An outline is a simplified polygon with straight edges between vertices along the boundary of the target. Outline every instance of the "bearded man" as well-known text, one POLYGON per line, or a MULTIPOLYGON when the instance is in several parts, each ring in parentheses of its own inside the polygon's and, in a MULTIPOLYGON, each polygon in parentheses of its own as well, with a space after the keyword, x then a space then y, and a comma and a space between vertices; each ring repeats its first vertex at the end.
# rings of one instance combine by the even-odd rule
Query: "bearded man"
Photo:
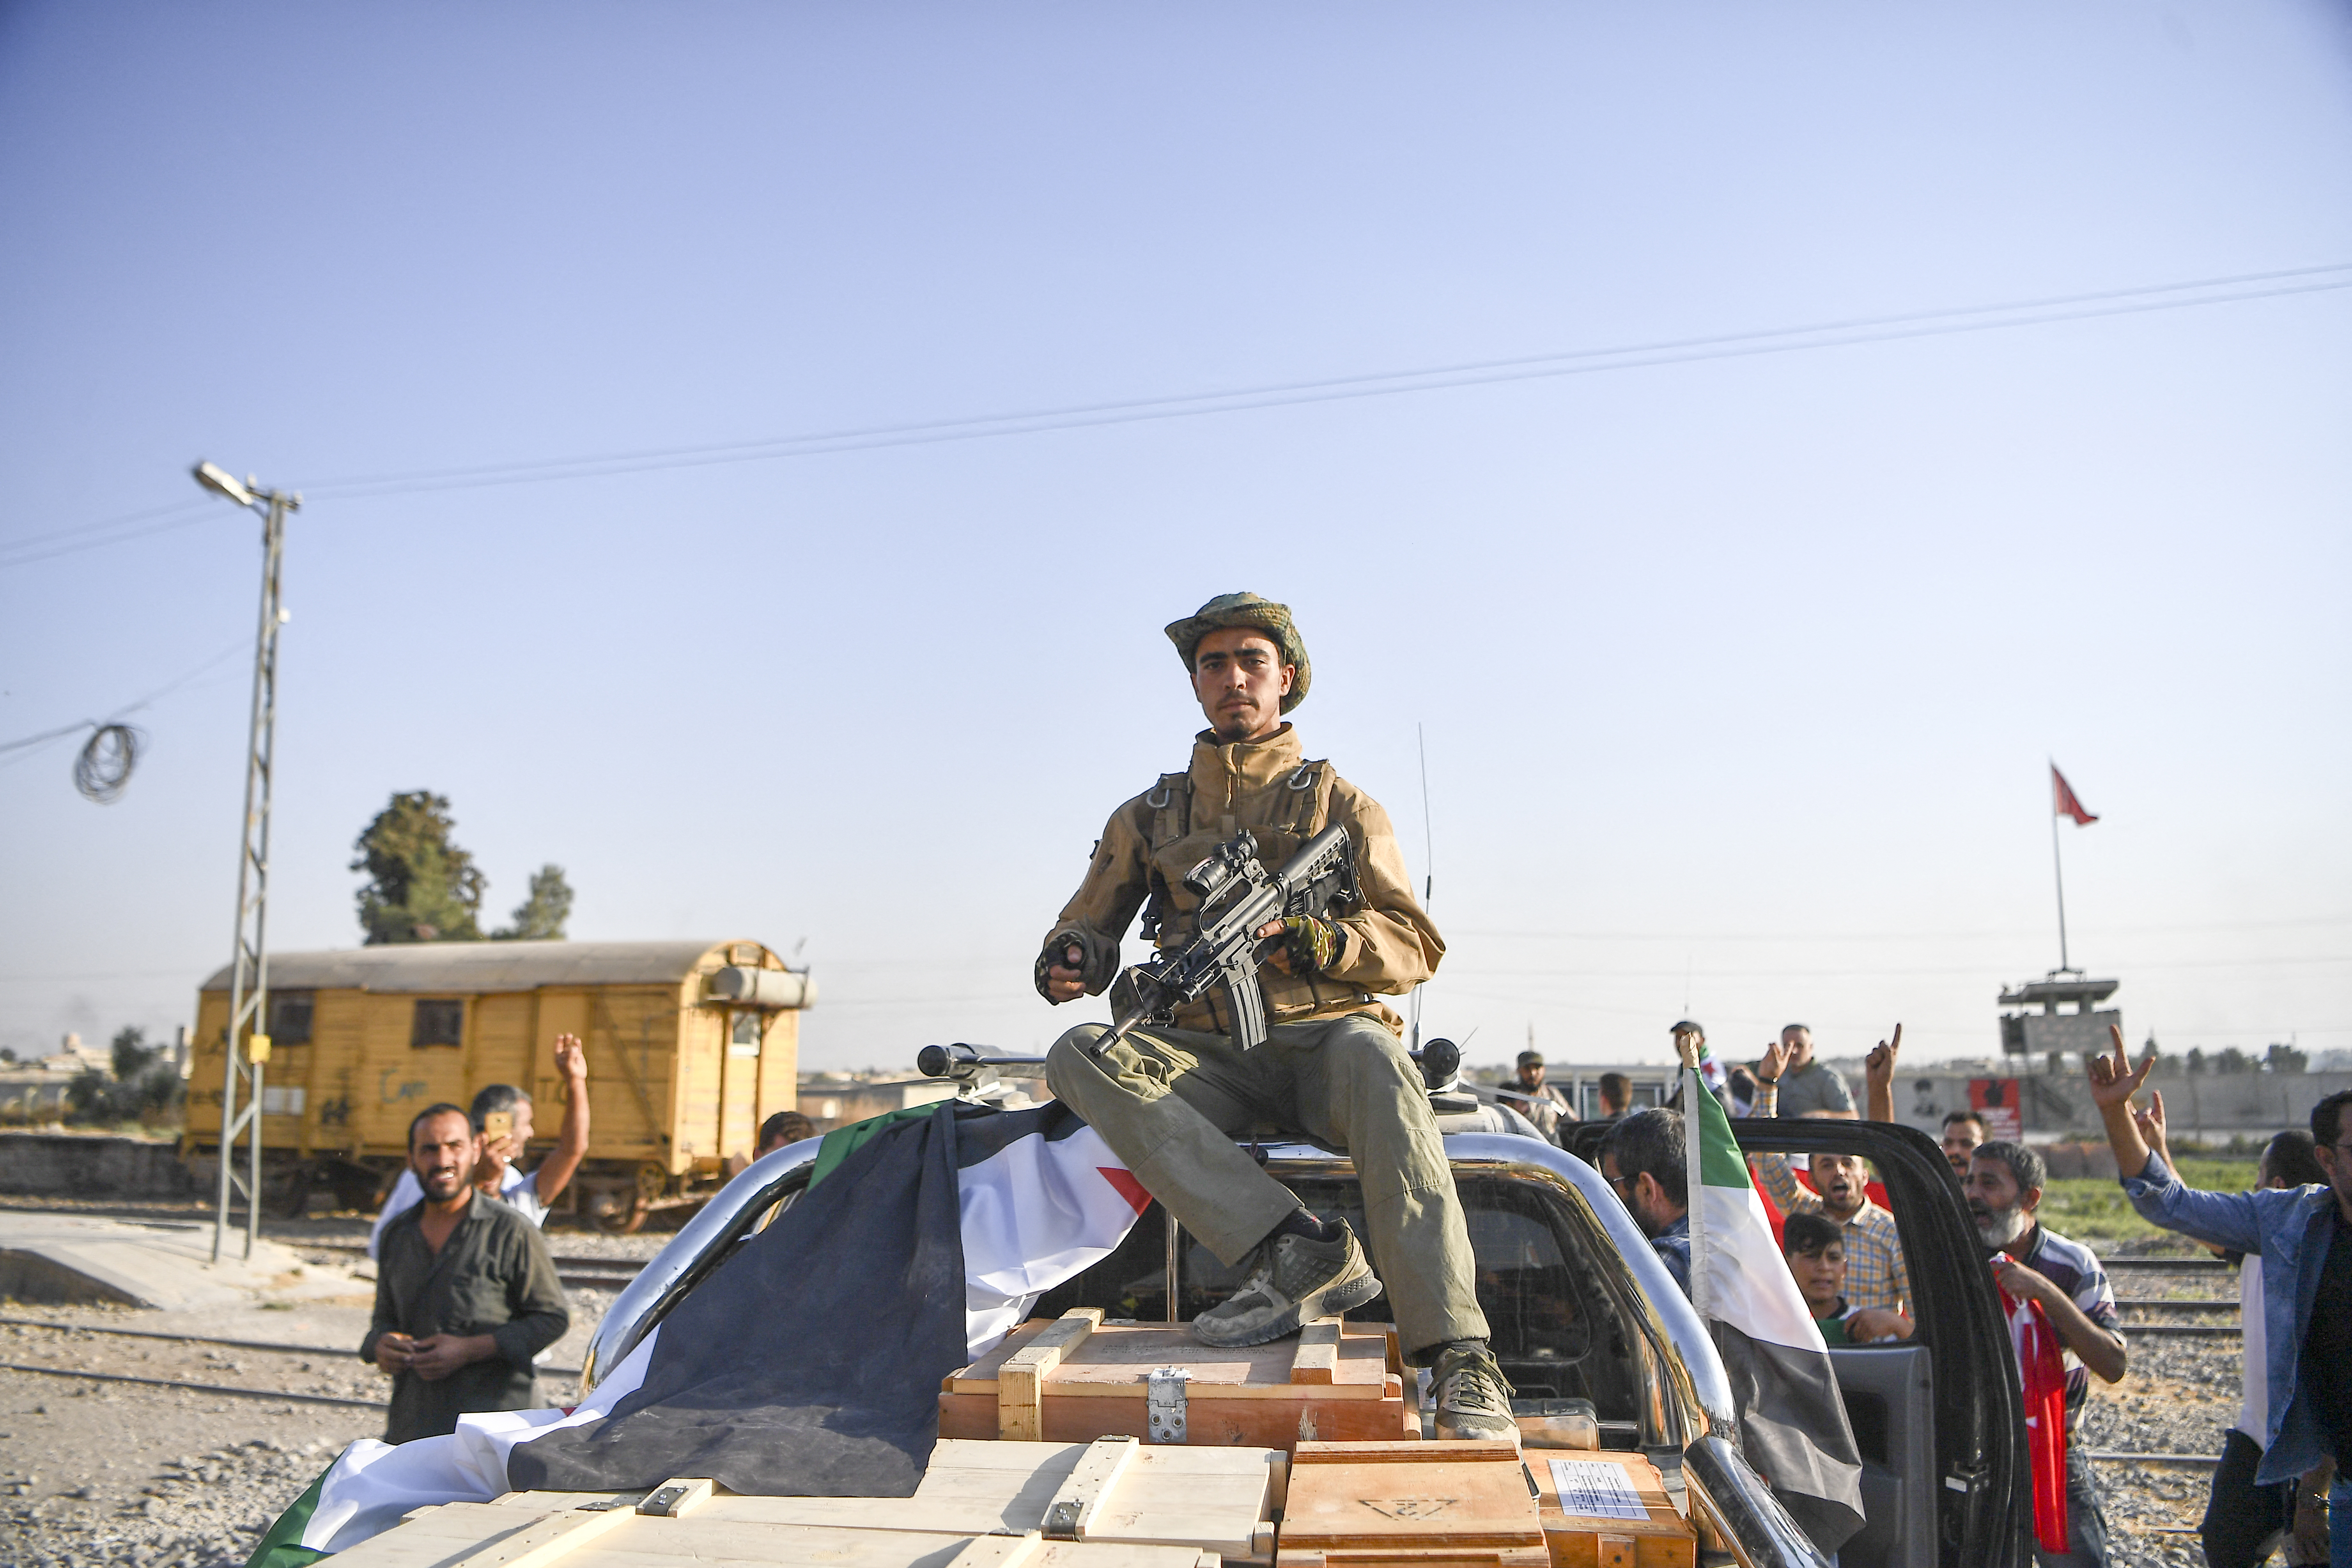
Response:
POLYGON ((1990 1256, 1994 1280, 2011 1300, 2037 1302, 2061 1342, 2065 1383, 2066 1493, 2069 1550, 2062 1554, 2035 1548, 2041 1568, 2098 1568, 2106 1561, 2107 1530, 2088 1459, 2074 1440, 2092 1372, 2111 1384, 2122 1380, 2128 1359, 2112 1285, 2092 1250, 2043 1226, 2034 1216, 2048 1176, 2043 1157, 2020 1143, 1995 1140, 1974 1149, 1966 1188, 1969 1206, 1990 1256))

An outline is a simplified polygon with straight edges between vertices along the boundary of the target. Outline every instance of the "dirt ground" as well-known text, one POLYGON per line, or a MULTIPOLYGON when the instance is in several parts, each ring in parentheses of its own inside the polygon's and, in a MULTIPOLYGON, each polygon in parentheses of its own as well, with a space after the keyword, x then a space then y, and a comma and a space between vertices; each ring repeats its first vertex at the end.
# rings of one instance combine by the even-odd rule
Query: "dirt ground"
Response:
MULTIPOLYGON (((355 1356, 370 1314, 373 1288, 362 1255, 320 1250, 304 1253, 306 1269, 350 1277, 351 1292, 306 1301, 190 1313, 0 1302, 0 1363, 363 1401, 366 1407, 231 1396, 0 1369, 0 1563, 41 1568, 88 1565, 204 1568, 243 1563, 263 1530, 355 1438, 382 1436, 385 1378, 355 1356), (254 1351, 22 1326, 29 1321, 318 1347, 316 1353, 254 1351)), ((614 1236, 555 1229, 549 1239, 558 1256, 642 1260, 659 1249, 667 1235, 614 1236)), ((612 1292, 572 1289, 572 1326, 546 1359, 549 1368, 576 1369, 612 1292)), ((367 1220, 347 1215, 266 1225, 269 1237, 299 1250, 303 1242, 364 1242, 367 1220)), ((577 1393, 573 1378, 541 1373, 541 1390, 549 1403, 567 1402, 577 1393)))
MULTIPOLYGON (((39 1568, 70 1564, 135 1568, 208 1568, 242 1563, 263 1529, 353 1439, 381 1435, 382 1414, 373 1408, 237 1397, 0 1370, 0 1562, 39 1568)), ((351 1275, 352 1292, 315 1301, 188 1314, 0 1303, 0 1318, 317 1346, 317 1354, 249 1351, 0 1324, 0 1363, 271 1390, 373 1403, 383 1397, 382 1376, 355 1358, 373 1287, 355 1274, 352 1253, 307 1252, 305 1268, 351 1275)), ((2093 1451, 2214 1455, 2238 1406, 2240 1354, 2236 1340, 2141 1338, 2133 1340, 2129 1375, 2112 1389, 2095 1382, 2079 1437, 2093 1451)), ((2196 1568, 2204 1561, 2195 1532, 2211 1473, 2208 1467, 2107 1462, 2096 1466, 2118 1568, 2196 1568)), ((643 1260, 669 1238, 656 1232, 625 1237, 558 1228, 549 1237, 558 1256, 643 1260)), ((342 1215, 268 1226, 270 1237, 288 1245, 364 1240, 366 1220, 342 1215)), ((546 1364, 575 1369, 610 1293, 572 1289, 573 1324, 546 1364)), ((2121 1296, 2234 1297, 2234 1281, 2218 1273, 2190 1279, 2125 1276, 2121 1296)), ((541 1374, 548 1403, 568 1402, 575 1391, 570 1378, 541 1374)))

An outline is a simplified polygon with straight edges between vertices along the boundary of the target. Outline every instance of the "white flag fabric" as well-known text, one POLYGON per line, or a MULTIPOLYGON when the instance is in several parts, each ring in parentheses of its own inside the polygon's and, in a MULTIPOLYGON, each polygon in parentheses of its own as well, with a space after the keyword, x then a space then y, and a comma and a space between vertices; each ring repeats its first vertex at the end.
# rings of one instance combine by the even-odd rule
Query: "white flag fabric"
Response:
POLYGON ((1863 1526, 1860 1458, 1827 1348, 1782 1257, 1726 1114, 1692 1072, 1685 1072, 1685 1136, 1693 1140, 1698 1177, 1694 1211, 1703 1223, 1692 1226, 1694 1299, 1707 1319, 1740 1415, 1740 1445, 1744 1455, 1825 1556, 1831 1556, 1863 1526))
POLYGON ((845 1138, 798 1200, 640 1342, 577 1407, 462 1415, 455 1433, 394 1446, 371 1439, 352 1444, 276 1524, 253 1559, 258 1568, 293 1568, 370 1539, 420 1506, 488 1500, 510 1490, 548 1484, 547 1468, 622 1490, 676 1474, 712 1474, 738 1490, 814 1495, 903 1495, 919 1477, 935 1430, 938 1378, 994 1345, 1050 1290, 1116 1248, 1150 1199, 1098 1135, 1059 1104, 1009 1113, 946 1105, 845 1138), (961 1314, 931 1283, 951 1281, 960 1256, 964 1291, 961 1314), (835 1345, 844 1364, 828 1369, 805 1352, 817 1341, 835 1345), (670 1468, 683 1442, 709 1468, 670 1468), (740 1411, 714 1407, 711 1389, 747 1401, 740 1411), (814 1270, 802 1247, 824 1257, 814 1270))

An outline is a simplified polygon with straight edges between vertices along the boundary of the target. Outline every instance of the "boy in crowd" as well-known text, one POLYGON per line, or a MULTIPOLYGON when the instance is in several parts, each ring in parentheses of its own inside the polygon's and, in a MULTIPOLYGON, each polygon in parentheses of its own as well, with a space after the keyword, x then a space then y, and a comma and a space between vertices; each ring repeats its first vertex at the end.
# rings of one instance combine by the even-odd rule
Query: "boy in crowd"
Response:
POLYGON ((1784 1258, 1826 1344, 1835 1346, 1910 1338, 1914 1324, 1906 1315, 1886 1309, 1852 1307, 1845 1299, 1846 1262, 1843 1231, 1835 1222, 1818 1213, 1790 1214, 1784 1226, 1782 1246, 1784 1258))
MULTIPOLYGON (((1750 1161, 1763 1192, 1784 1215, 1821 1214, 1841 1227, 1849 1278, 1849 1296, 1854 1305, 1907 1314, 1910 1306, 1909 1279, 1895 1217, 1868 1197, 1869 1166, 1857 1156, 1816 1152, 1808 1164, 1814 1190, 1807 1191, 1797 1181, 1787 1154, 1758 1154, 1750 1161)), ((1755 1072, 1759 1082, 1754 1114, 1764 1119, 1780 1115, 1778 1091, 1794 1057, 1786 1035, 1782 1042, 1768 1047, 1755 1072)))

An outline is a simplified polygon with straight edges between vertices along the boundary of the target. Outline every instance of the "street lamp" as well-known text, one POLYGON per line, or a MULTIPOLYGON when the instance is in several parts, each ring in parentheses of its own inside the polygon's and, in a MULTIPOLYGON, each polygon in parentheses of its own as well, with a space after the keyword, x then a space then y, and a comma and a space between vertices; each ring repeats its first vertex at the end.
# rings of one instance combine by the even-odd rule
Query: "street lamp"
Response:
POLYGON ((299 494, 264 489, 250 476, 242 483, 215 464, 200 460, 192 472, 201 486, 264 516, 264 560, 242 822, 229 1018, 224 1043, 225 1077, 219 1134, 217 1205, 211 1258, 218 1262, 229 1220, 233 1191, 241 1187, 247 1209, 244 1256, 250 1259, 258 1231, 262 1130, 260 1112, 265 1068, 270 1048, 266 1010, 268 993, 266 932, 269 824, 272 791, 278 633, 289 617, 280 603, 280 575, 285 517, 301 505, 299 494), (241 1181, 233 1169, 233 1147, 238 1133, 249 1130, 247 1171, 241 1181))

